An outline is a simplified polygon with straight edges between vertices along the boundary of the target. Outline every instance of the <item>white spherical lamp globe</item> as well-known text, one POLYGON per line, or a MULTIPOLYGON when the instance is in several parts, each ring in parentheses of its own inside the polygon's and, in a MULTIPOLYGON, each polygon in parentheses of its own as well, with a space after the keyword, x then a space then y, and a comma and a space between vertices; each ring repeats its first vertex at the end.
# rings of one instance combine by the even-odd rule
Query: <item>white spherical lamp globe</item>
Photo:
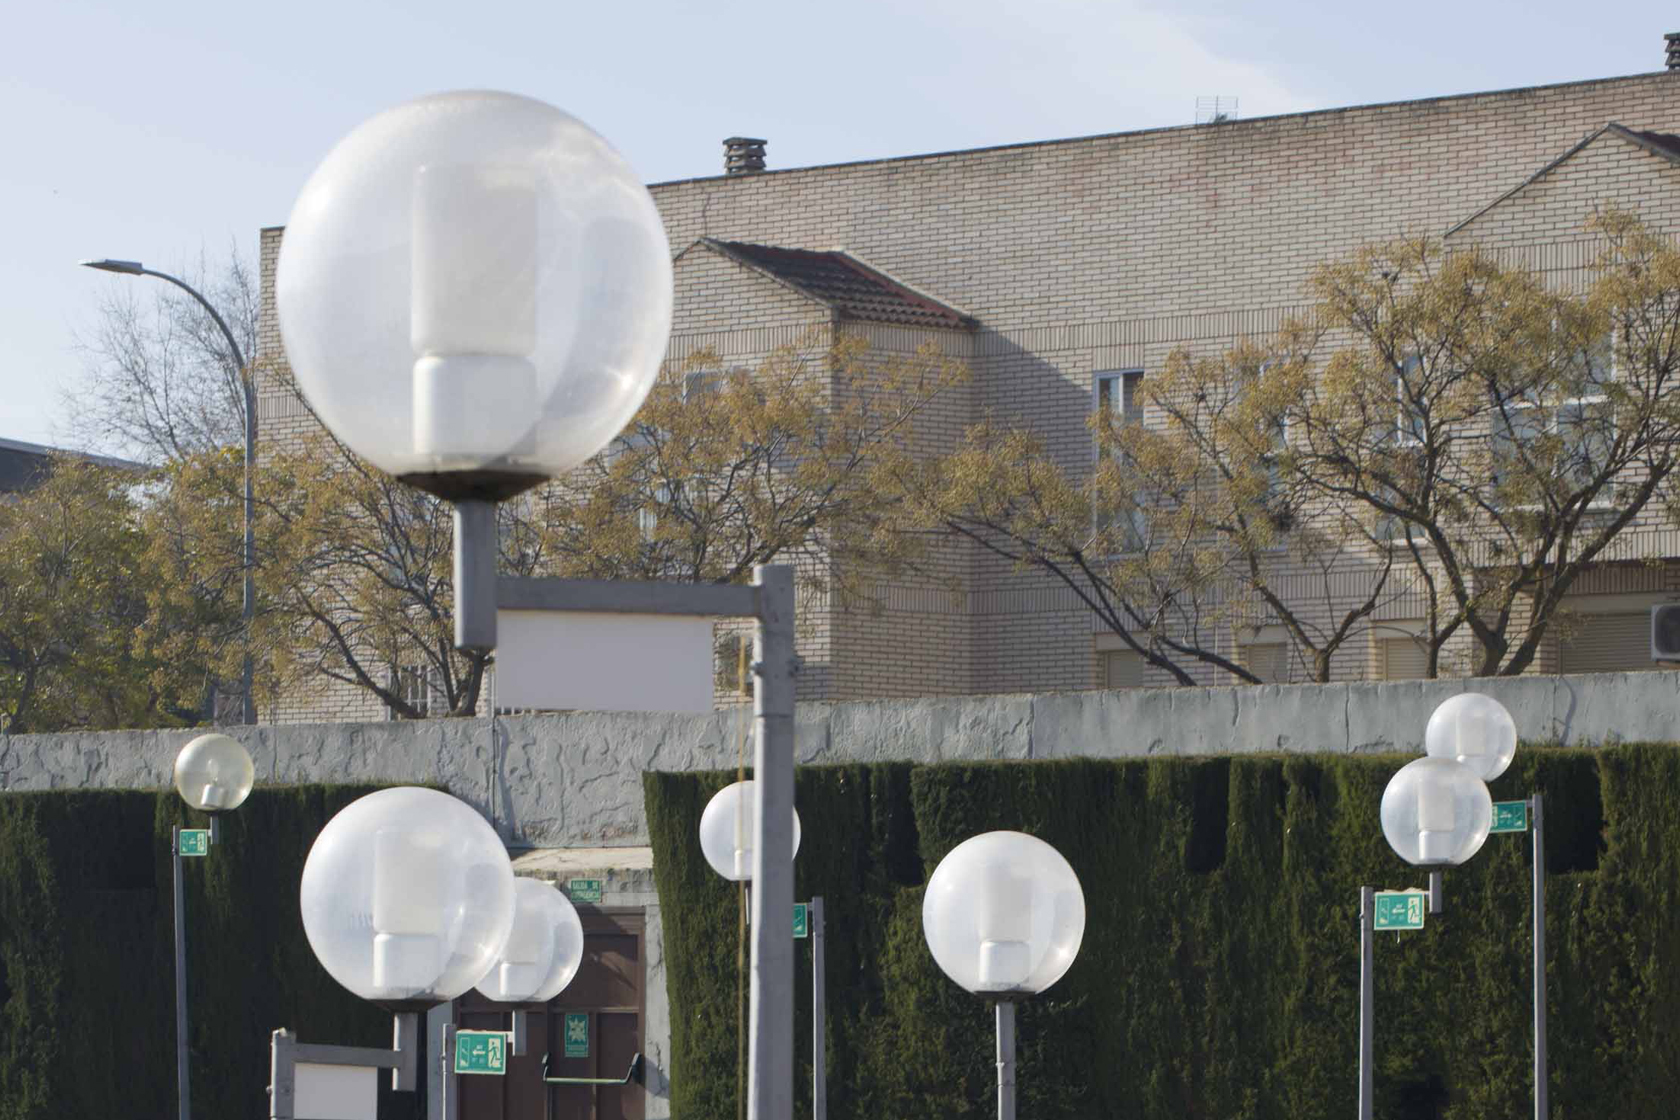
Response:
POLYGON ((582 962, 584 946, 582 924, 573 905, 552 883, 521 877, 515 879, 515 914, 512 929, 499 957, 475 988, 489 999, 501 1002, 547 1002, 559 994, 572 980, 582 962))
POLYGON ((514 921, 515 889, 511 863, 496 833, 477 811, 448 794, 424 788, 398 787, 363 796, 338 812, 319 834, 306 860, 299 892, 304 927, 311 948, 327 972, 354 994, 396 1010, 419 1009, 457 998, 484 977, 503 950, 514 921))
POLYGON ((1462 864, 1476 853, 1486 840, 1492 823, 1492 800, 1486 785, 1469 767, 1451 759, 1427 757, 1414 760, 1400 769, 1389 782, 1382 797, 1380 813, 1383 832, 1393 850, 1412 865, 1431 867, 1462 864))
POLYGON ((1471 692, 1451 697, 1436 708, 1429 719, 1425 734, 1425 749, 1428 756, 1455 760, 1467 766, 1484 782, 1493 780, 1505 772, 1514 757, 1517 741, 1515 724, 1508 710, 1491 696, 1471 692))
POLYGON ((626 425, 645 397, 664 357, 673 306, 669 243, 651 196, 623 158, 581 121, 543 102, 507 93, 466 90, 423 97, 374 116, 339 142, 307 181, 290 215, 277 267, 276 298, 284 346, 298 385, 328 428, 360 455, 407 482, 451 500, 500 500, 574 467, 601 449, 626 425))
POLYGON ((174 782, 179 795, 192 808, 213 813, 235 809, 245 801, 254 786, 254 766, 249 753, 240 742, 224 734, 212 733, 195 737, 177 755, 174 770, 174 782))
MULTIPOLYGON (((726 786, 711 798, 703 812, 699 828, 702 851, 710 866, 723 878, 733 881, 750 881, 753 875, 754 829, 756 818, 755 783, 750 779, 726 786)), ((791 857, 797 854, 802 834, 799 817, 795 809, 792 823, 793 839, 791 857)))
POLYGON ((1048 843, 1020 832, 997 831, 970 838, 952 849, 938 865, 927 885, 923 908, 924 937, 936 962, 951 979, 969 991, 979 993, 1040 993, 1064 975, 1079 951, 1085 923, 1085 907, 1080 883, 1068 862, 1048 843))

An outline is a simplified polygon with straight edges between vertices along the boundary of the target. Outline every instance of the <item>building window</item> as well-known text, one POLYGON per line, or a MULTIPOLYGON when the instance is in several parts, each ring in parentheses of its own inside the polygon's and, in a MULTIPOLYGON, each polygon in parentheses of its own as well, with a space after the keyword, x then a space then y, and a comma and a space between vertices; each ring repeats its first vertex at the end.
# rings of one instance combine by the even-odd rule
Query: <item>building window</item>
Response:
POLYGON ((1238 663, 1265 684, 1286 684, 1290 682, 1290 663, 1288 642, 1254 642, 1239 646, 1238 663))
MULTIPOLYGON (((445 707, 440 689, 434 684, 430 667, 424 664, 392 667, 390 679, 390 691, 424 718, 431 715, 436 701, 436 709, 441 712, 445 707)), ((393 706, 387 705, 387 719, 403 718, 393 706)))
POLYGON ((1422 679, 1427 677, 1428 653, 1425 643, 1420 639, 1411 635, 1402 634, 1376 638, 1379 680, 1394 680, 1422 679))
MULTIPOLYGON (((1142 369, 1133 369, 1095 374, 1093 390, 1094 408, 1100 413, 1117 415, 1121 426, 1143 424, 1142 369)), ((1125 522, 1120 531, 1118 545, 1124 552, 1138 552, 1145 548, 1148 538, 1148 522, 1141 501, 1121 514, 1125 522)), ((1094 529, 1099 533, 1108 530, 1113 523, 1111 516, 1099 512, 1094 529)))
POLYGON ((1110 650, 1098 652, 1099 678, 1104 689, 1126 689, 1143 687, 1143 675, 1145 660, 1141 654, 1131 650, 1110 650))
POLYGON ((1418 382, 1421 377, 1422 363, 1419 355, 1406 356, 1396 371, 1396 419, 1395 440, 1401 446, 1420 446, 1424 441, 1426 430, 1425 417, 1414 396, 1419 390, 1418 382))
POLYGON ((1118 413, 1123 424, 1143 423, 1143 400, 1141 389, 1143 370, 1133 369, 1120 371, 1097 373, 1094 379, 1094 407, 1099 411, 1107 413, 1118 413))

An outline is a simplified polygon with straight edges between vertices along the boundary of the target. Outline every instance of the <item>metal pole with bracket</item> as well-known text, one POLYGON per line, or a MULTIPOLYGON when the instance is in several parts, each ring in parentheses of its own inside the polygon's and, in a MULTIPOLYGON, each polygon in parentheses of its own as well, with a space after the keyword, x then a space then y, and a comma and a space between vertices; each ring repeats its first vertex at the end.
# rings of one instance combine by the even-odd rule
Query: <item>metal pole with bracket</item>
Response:
POLYGON ((1546 974, 1545 947, 1545 863, 1542 794, 1536 793, 1529 798, 1532 832, 1533 1016, 1534 1041, 1533 1047, 1534 1109, 1535 1120, 1548 1120, 1546 974))
POLYGON ((824 946, 824 906, 822 896, 814 896, 810 899, 808 914, 812 952, 813 996, 813 1047, 812 1058, 813 1080, 813 1103, 812 1120, 826 1120, 826 1008, 824 946))
POLYGON ((183 861, 181 851, 181 829, 178 825, 173 828, 172 843, 176 1009, 175 1024, 176 1030, 178 1114, 179 1120, 190 1120, 190 1099, 188 1033, 184 885, 183 861))
POLYGON ((1374 1080, 1373 1068, 1374 1048, 1374 956, 1375 890, 1371 886, 1360 887, 1360 926, 1361 948, 1358 1099, 1358 1120, 1372 1120, 1374 1080))

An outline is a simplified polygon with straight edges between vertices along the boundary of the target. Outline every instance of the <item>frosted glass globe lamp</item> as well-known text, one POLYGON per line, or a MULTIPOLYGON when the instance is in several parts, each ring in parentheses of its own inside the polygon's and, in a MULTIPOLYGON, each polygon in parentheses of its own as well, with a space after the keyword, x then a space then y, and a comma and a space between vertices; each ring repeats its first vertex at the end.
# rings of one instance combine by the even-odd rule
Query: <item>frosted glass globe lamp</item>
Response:
MULTIPOLYGON (((750 779, 726 786, 711 798, 702 814, 699 829, 702 852, 713 870, 729 881, 749 881, 753 878, 754 828, 756 817, 755 782, 750 779)), ((802 834, 797 810, 793 812, 791 858, 797 854, 802 834)))
POLYGON ((583 960, 584 937, 580 919, 571 902, 552 883, 521 877, 515 879, 515 913, 512 928, 501 954, 475 989, 493 1001, 519 1003, 546 1003, 560 993, 575 976, 583 960))
POLYGON ((249 753, 241 743, 226 734, 210 733, 193 738, 177 755, 174 768, 174 784, 180 796, 193 809, 213 813, 236 809, 247 799, 254 785, 254 766, 249 753))
POLYGON ((1486 785, 1468 766, 1449 758, 1423 757, 1408 763, 1397 772, 1385 788, 1380 809, 1382 829, 1389 844, 1400 857, 1415 866, 1438 867, 1463 864, 1478 851, 1487 838, 1492 822, 1492 800, 1486 785))
POLYGON ((1425 734, 1425 750, 1429 757, 1453 759, 1467 766, 1485 783, 1502 775, 1513 760, 1517 743, 1517 731, 1509 711, 1493 697, 1478 693, 1464 693, 1448 699, 1435 709, 1428 722, 1425 734))
POLYGON ((395 1011, 415 1011, 456 998, 480 981, 500 957, 514 923, 515 889, 511 863, 496 833, 475 809, 441 791, 399 786, 369 794, 346 806, 321 830, 305 862, 300 891, 303 924, 310 946, 325 970, 352 993, 395 1011))
POLYGON ((657 376, 671 326, 672 276, 668 241, 651 196, 623 158, 583 122, 545 103, 509 93, 466 90, 423 97, 378 114, 341 139, 307 181, 291 212, 277 265, 276 298, 284 346, 298 385, 326 426, 355 452, 394 476, 446 499, 496 502, 576 466, 604 447, 631 419, 657 376))
POLYGON ((1048 843, 1020 832, 1000 831, 975 836, 952 848, 933 873, 923 897, 923 933, 936 963, 952 980, 973 993, 1040 993, 1066 973, 1081 946, 1086 909, 1080 884, 1069 863, 1048 843))

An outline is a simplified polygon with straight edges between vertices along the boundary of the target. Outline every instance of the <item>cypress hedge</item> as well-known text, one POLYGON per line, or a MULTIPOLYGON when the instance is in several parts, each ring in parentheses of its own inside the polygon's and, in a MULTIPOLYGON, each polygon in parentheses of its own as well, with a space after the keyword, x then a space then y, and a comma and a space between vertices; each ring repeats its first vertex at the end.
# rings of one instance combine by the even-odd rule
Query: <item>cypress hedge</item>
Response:
MULTIPOLYGON (((1424 876, 1392 855, 1377 825, 1381 792, 1403 757, 1250 756, 808 767, 796 772, 796 798, 805 836, 796 865, 796 897, 825 896, 827 911, 828 1105, 835 1119, 982 1117, 996 1108, 990 1006, 940 974, 921 938, 920 907, 925 878, 955 843, 992 828, 1027 831, 1058 847, 1081 877, 1089 915, 1081 953, 1064 980, 1018 1008, 1020 1112, 1039 1118, 1106 1117, 1288 1120, 1349 1115, 1355 1109, 1359 956, 1358 887, 1422 887, 1424 876)), ((1550 1081, 1553 1120, 1667 1120, 1680 1091, 1680 752, 1668 745, 1623 745, 1591 752, 1526 747, 1492 789, 1499 801, 1546 794, 1550 1081)), ((1496 834, 1470 863, 1445 875, 1445 908, 1422 932, 1378 936, 1377 953, 1376 1115, 1397 1120, 1525 1115, 1531 1111, 1530 838, 1496 834)), ((687 1120, 726 1120, 737 1115, 737 916, 732 888, 708 869, 694 839, 704 803, 732 774, 647 774, 644 789, 663 919, 672 1029, 672 1114, 687 1120)), ((799 951, 797 1116, 809 1116, 809 955, 799 951)))
MULTIPOLYGON (((174 791, 85 791, 0 793, 0 1120, 106 1116, 169 1118, 175 1114, 174 945, 170 841, 172 826, 203 827, 203 816, 189 812, 174 791)), ((284 1025, 308 1041, 389 1047, 390 1016, 339 987, 317 963, 302 930, 297 889, 304 859, 320 828, 339 809, 375 786, 260 787, 237 812, 225 815, 209 857, 184 862, 188 956, 189 1050, 195 1116, 266 1116, 270 1032, 284 1025)), ((382 1078, 382 1117, 411 1116, 415 1094, 391 1094, 382 1078)))

